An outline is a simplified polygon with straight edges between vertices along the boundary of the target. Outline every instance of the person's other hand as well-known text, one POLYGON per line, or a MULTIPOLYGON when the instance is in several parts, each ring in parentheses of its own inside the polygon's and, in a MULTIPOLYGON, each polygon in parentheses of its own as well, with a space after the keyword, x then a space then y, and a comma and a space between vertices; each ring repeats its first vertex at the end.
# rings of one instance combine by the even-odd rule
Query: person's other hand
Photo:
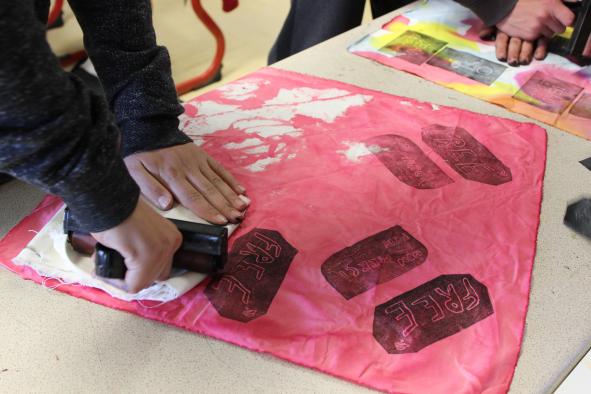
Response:
POLYGON ((248 204, 238 196, 246 191, 234 178, 229 172, 197 146, 193 142, 157 150, 133 154, 125 158, 126 165, 132 177, 138 184, 142 192, 154 205, 166 210, 172 207, 174 198, 184 206, 200 217, 213 223, 222 225, 229 222, 236 223, 242 219, 248 204))
POLYGON ((583 52, 583 56, 587 57, 591 57, 591 37, 589 37, 583 52))
POLYGON ((126 291, 135 293, 149 286, 156 280, 166 280, 170 274, 173 256, 176 251, 180 246, 182 241, 182 236, 174 224, 160 215, 156 211, 140 198, 136 207, 131 216, 119 225, 108 230, 91 234, 95 239, 102 244, 119 252, 124 258, 124 262, 127 268, 125 279, 126 291))
POLYGON ((503 19, 497 25, 498 28, 509 36, 532 42, 542 36, 550 38, 557 34, 563 33, 567 27, 573 24, 575 17, 574 13, 565 6, 561 0, 518 0, 512 11, 503 19))
POLYGON ((496 29, 495 27, 488 27, 482 29, 479 34, 481 39, 486 40, 495 39, 496 56, 499 61, 507 61, 511 66, 524 65, 530 64, 533 59, 542 60, 546 57, 548 50, 548 40, 544 37, 539 38, 533 42, 514 37, 510 37, 505 33, 496 29))

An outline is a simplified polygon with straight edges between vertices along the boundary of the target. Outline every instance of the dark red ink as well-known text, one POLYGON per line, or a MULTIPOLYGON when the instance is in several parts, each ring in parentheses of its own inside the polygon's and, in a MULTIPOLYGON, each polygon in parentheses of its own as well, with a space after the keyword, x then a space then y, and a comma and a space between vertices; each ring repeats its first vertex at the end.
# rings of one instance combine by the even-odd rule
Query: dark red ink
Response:
POLYGON ((393 279, 423 263, 427 259, 428 252, 424 245, 417 240, 400 226, 395 226, 386 230, 373 235, 330 256, 322 265, 321 270, 324 277, 344 298, 349 299, 370 289, 377 285, 393 279))
POLYGON ((419 189, 432 189, 444 186, 454 181, 446 174, 430 159, 425 154, 416 144, 407 138, 397 135, 392 134, 373 137, 365 141, 367 147, 386 167, 395 176, 402 182, 412 187, 419 189))
POLYGON ((455 334, 494 313, 490 298, 486 287, 468 274, 461 275, 442 275, 414 289, 402 294, 375 308, 373 330, 373 336, 389 354, 414 353, 440 340, 455 334))
POLYGON ((292 246, 276 231, 257 228, 237 239, 228 258, 225 270, 221 277, 213 281, 206 287, 205 294, 221 316, 234 320, 248 322, 266 314, 283 281, 291 263, 298 251, 292 246))
POLYGON ((521 88, 514 96, 515 99, 525 102, 531 105, 553 113, 562 113, 568 106, 578 95, 584 89, 578 86, 552 77, 541 72, 536 72, 521 88))
POLYGON ((576 116, 588 119, 591 119, 591 94, 585 93, 575 103, 570 112, 570 114, 576 116))
POLYGON ((448 127, 440 125, 431 125, 422 129, 422 140, 447 162, 453 169, 463 177, 469 180, 492 185, 499 185, 512 181, 512 174, 510 169, 506 166, 482 144, 464 129, 459 127, 448 127))

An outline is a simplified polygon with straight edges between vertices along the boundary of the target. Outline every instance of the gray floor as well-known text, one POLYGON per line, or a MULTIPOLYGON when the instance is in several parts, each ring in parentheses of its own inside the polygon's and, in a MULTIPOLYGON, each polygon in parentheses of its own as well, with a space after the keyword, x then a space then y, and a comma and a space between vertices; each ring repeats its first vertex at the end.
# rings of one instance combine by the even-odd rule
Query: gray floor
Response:
POLYGON ((29 212, 40 202, 44 195, 44 193, 38 189, 25 183, 14 180, 0 186, 0 237, 4 236, 27 212, 29 212))

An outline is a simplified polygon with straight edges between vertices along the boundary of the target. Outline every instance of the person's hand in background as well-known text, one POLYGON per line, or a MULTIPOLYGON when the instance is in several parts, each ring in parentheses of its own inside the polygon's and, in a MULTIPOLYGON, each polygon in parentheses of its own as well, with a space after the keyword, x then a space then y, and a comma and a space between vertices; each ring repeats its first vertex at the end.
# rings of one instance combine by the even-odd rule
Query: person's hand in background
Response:
POLYGON ((125 158, 125 163, 132 177, 138 184, 142 192, 152 204, 164 210, 169 209, 173 206, 174 199, 200 217, 213 223, 222 225, 230 222, 235 223, 240 221, 243 217, 248 204, 238 196, 245 193, 245 189, 238 183, 232 175, 200 148, 192 143, 187 143, 157 150, 137 153, 125 158))
POLYGON ((124 262, 127 268, 124 290, 135 293, 149 286, 156 280, 166 280, 170 274, 173 256, 176 251, 180 247, 182 240, 182 236, 174 224, 160 215, 140 198, 133 213, 122 223, 108 230, 91 234, 95 239, 102 244, 119 252, 124 258, 124 262))
POLYGON ((494 27, 484 27, 479 34, 481 39, 486 40, 495 40, 496 58, 501 61, 505 61, 512 66, 523 65, 529 65, 533 59, 542 60, 546 57, 548 50, 548 39, 543 36, 533 41, 524 40, 516 37, 512 37, 494 27))
POLYGON ((591 57, 591 37, 589 37, 587 41, 586 45, 583 52, 583 56, 586 57, 591 57))
POLYGON ((518 0, 512 11, 496 25, 499 30, 512 37, 532 42, 541 37, 551 38, 556 34, 560 34, 564 32, 566 28, 574 23, 575 17, 573 12, 559 0, 518 0))

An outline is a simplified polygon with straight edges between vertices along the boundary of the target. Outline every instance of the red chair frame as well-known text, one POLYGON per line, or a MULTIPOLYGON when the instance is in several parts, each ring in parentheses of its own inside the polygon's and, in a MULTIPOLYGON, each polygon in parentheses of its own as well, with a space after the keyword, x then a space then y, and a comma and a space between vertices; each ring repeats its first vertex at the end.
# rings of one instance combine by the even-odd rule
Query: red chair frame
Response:
MULTIPOLYGON (((187 80, 181 82, 176 85, 177 94, 180 95, 203 86, 212 81, 220 71, 225 51, 225 38, 220 28, 213 20, 203 7, 200 0, 191 0, 193 10, 197 17, 206 27, 216 40, 216 49, 214 57, 207 69, 201 73, 187 80)), ((63 6, 64 0, 55 0, 48 17, 48 26, 51 26, 56 21, 60 14, 63 6)), ((67 55, 61 59, 61 64, 64 66, 70 65, 83 59, 87 56, 85 51, 83 50, 67 55)), ((223 7, 224 11, 229 12, 238 6, 238 0, 223 0, 223 7)))

